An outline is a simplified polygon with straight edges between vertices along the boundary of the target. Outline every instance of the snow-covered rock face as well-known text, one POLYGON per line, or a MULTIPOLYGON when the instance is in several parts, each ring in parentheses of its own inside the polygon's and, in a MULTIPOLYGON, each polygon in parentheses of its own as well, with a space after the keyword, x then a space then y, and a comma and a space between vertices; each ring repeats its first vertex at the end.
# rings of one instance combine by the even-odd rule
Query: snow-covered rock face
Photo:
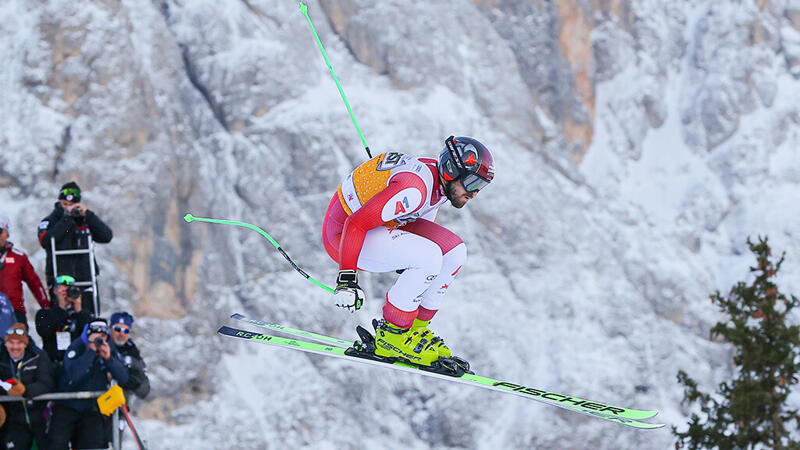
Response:
MULTIPOLYGON (((799 124, 800 7, 795 1, 758 1, 732 5, 708 1, 499 1, 419 3, 321 0, 308 9, 373 154, 390 149, 435 156, 449 134, 476 136, 496 153, 496 180, 462 211, 444 207, 439 219, 467 242, 469 258, 432 326, 481 373, 605 402, 661 409, 661 420, 680 426, 686 420, 674 374, 683 367, 709 388, 731 372, 726 347, 707 341, 708 329, 718 318, 706 295, 745 277, 751 260, 744 243, 747 236, 769 235, 775 252, 788 251, 780 286, 787 292, 800 293, 799 124)), ((85 203, 113 226, 115 239, 98 250, 104 311, 129 309, 137 315, 135 339, 146 356, 153 383, 152 397, 136 406, 139 429, 154 447, 187 448, 359 448, 368 446, 502 448, 666 448, 674 442, 667 431, 636 432, 498 394, 217 338, 214 331, 232 311, 351 339, 354 326, 377 316, 394 274, 363 275, 368 304, 355 316, 336 309, 325 292, 303 280, 261 236, 246 229, 182 221, 183 214, 243 220, 263 227, 315 278, 332 283, 336 270, 320 243, 322 215, 340 179, 367 156, 297 4, 271 1, 41 2, 9 0, 0 11, 0 85, 0 212, 12 216, 12 241, 28 250, 42 273, 45 261, 33 231, 49 211, 61 184, 75 178, 84 190, 85 203)))

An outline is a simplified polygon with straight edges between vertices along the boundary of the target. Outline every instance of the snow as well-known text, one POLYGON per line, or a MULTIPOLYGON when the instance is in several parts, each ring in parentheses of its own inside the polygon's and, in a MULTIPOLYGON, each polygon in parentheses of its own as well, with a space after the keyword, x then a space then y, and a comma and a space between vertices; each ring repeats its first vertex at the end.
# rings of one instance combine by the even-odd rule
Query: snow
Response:
POLYGON ((691 410, 681 405, 675 373, 684 368, 708 391, 731 375, 730 347, 708 340, 708 330, 720 317, 707 296, 747 277, 752 260, 744 240, 768 234, 774 255, 788 252, 778 283, 784 293, 800 293, 800 174, 796 30, 777 5, 761 11, 755 4, 721 5, 705 0, 674 2, 626 2, 627 16, 595 6, 592 52, 609 66, 595 68, 592 141, 583 158, 573 158, 564 123, 577 117, 590 117, 569 80, 557 35, 558 13, 544 5, 447 2, 409 6, 402 2, 308 2, 311 15, 373 155, 393 149, 432 157, 449 134, 475 136, 496 153, 497 180, 464 209, 441 208, 440 221, 467 242, 469 257, 432 327, 480 373, 518 383, 626 406, 659 409, 665 430, 638 432, 498 393, 217 337, 214 331, 233 312, 351 340, 354 327, 378 316, 392 274, 363 274, 368 301, 357 315, 335 309, 326 292, 303 280, 261 236, 247 229, 181 221, 184 213, 251 222, 264 228, 313 277, 330 285, 337 271, 319 242, 321 216, 340 180, 367 155, 304 19, 294 4, 250 0, 221 7, 213 1, 76 5, 62 0, 39 5, 9 0, 0 13, 0 88, 0 213, 12 217, 12 241, 28 251, 42 273, 45 259, 33 232, 65 180, 78 179, 88 202, 115 230, 114 242, 97 250, 107 311, 128 308, 137 314, 136 333, 152 374, 153 394, 133 411, 140 432, 154 448, 671 448, 670 425, 684 427, 691 410))

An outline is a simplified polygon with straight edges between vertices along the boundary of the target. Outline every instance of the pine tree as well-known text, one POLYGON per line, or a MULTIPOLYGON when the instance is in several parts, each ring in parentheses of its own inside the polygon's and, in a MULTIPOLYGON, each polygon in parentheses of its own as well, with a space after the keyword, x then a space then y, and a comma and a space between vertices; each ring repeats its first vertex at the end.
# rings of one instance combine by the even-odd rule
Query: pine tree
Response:
POLYGON ((681 370, 677 375, 678 381, 684 388, 684 404, 699 403, 704 421, 696 414, 692 414, 687 431, 680 433, 675 426, 672 431, 678 438, 676 449, 685 446, 692 449, 800 448, 800 441, 789 433, 800 428, 800 417, 797 410, 790 410, 786 404, 792 386, 798 383, 800 368, 800 327, 790 324, 790 313, 798 304, 798 298, 781 294, 773 281, 784 260, 785 252, 775 264, 772 260, 766 237, 755 244, 748 238, 747 243, 757 259, 757 266, 749 269, 756 279, 750 284, 741 281, 733 287, 727 297, 723 298, 717 290, 710 298, 729 319, 716 324, 711 330, 712 338, 719 336, 734 347, 734 363, 737 377, 733 381, 720 383, 714 396, 699 391, 697 383, 681 370))

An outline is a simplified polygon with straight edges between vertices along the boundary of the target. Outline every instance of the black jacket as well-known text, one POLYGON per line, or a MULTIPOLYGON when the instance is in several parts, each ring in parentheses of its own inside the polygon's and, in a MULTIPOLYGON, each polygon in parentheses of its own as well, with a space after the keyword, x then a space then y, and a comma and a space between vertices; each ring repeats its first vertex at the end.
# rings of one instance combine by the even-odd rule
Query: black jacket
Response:
MULTIPOLYGON (((25 386, 26 390, 23 396, 27 399, 46 393, 52 392, 55 386, 55 378, 53 366, 47 354, 30 343, 26 349, 20 362, 14 364, 4 344, 0 350, 0 380, 4 381, 13 378, 20 380, 25 386)), ((48 401, 38 401, 26 400, 24 407, 22 402, 3 402, 2 404, 6 410, 7 416, 7 422, 25 424, 27 420, 25 413, 27 409, 28 417, 32 423, 43 423, 45 419, 41 416, 48 401)), ((6 391, 0 387, 0 395, 7 395, 6 391)))
POLYGON ((122 385, 126 394, 126 399, 130 400, 130 394, 131 392, 140 398, 144 398, 149 394, 150 388, 150 383, 146 371, 146 365, 137 347, 131 338, 123 346, 117 346, 117 350, 119 351, 123 361, 129 370, 129 379, 126 383, 122 385))
MULTIPOLYGON (((129 371, 123 362, 119 353, 112 342, 108 343, 111 350, 111 356, 107 361, 87 347, 87 333, 83 332, 80 337, 72 342, 65 353, 63 371, 59 378, 58 387, 60 391, 67 392, 96 391, 106 391, 109 387, 109 374, 122 386, 129 380, 129 371)), ((86 400, 71 400, 61 401, 67 406, 78 411, 97 410, 96 398, 86 400)))
POLYGON ((40 309, 35 316, 35 324, 36 330, 43 342, 43 348, 48 355, 51 361, 59 365, 62 360, 65 350, 58 351, 57 347, 57 332, 65 331, 70 333, 70 343, 81 336, 84 326, 91 321, 91 314, 84 310, 77 313, 71 310, 69 312, 59 307, 56 301, 50 309, 40 309))
MULTIPOLYGON (((56 201, 53 211, 39 223, 37 236, 41 246, 47 251, 46 266, 46 275, 48 287, 52 287, 55 281, 53 273, 51 247, 51 237, 55 239, 56 250, 67 250, 88 249, 88 237, 89 233, 96 243, 109 243, 113 237, 113 232, 107 225, 90 210, 87 210, 85 216, 76 218, 66 214, 60 203, 56 201)), ((79 281, 89 281, 91 277, 88 255, 81 254, 79 255, 62 255, 57 257, 59 274, 69 274, 79 281)), ((96 267, 96 273, 99 274, 99 268, 96 267)))

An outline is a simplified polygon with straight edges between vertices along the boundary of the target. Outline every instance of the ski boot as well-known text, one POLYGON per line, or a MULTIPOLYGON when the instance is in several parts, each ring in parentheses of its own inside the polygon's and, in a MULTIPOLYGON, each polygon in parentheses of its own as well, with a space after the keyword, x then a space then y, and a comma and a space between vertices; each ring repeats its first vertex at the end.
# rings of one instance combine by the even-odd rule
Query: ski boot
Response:
POLYGON ((451 358, 451 351, 440 337, 435 335, 428 327, 430 321, 423 321, 415 318, 410 330, 411 331, 415 331, 419 330, 425 337, 429 336, 430 342, 436 349, 440 357, 451 358))
POLYGON ((433 337, 429 330, 420 330, 402 329, 382 319, 376 326, 375 343, 375 355, 387 358, 397 358, 408 361, 421 366, 430 366, 439 359, 439 354, 431 341, 433 337))
POLYGON ((470 374, 470 366, 468 362, 462 358, 457 356, 453 356, 449 348, 440 337, 435 335, 428 327, 430 321, 424 321, 415 318, 410 330, 411 331, 417 331, 421 332, 423 336, 430 340, 431 344, 437 351, 440 357, 451 360, 465 372, 470 374))

